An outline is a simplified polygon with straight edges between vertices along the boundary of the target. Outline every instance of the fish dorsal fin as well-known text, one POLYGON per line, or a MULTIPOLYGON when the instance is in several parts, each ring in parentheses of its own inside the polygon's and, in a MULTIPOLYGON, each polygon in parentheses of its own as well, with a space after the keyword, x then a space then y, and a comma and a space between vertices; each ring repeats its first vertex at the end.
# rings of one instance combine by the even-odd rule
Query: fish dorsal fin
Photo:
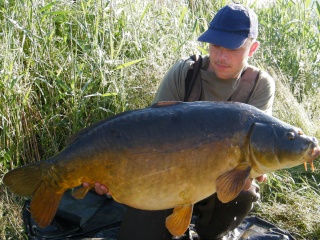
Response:
POLYGON ((180 104, 184 102, 181 101, 163 101, 156 103, 152 105, 151 104, 151 108, 157 108, 170 106, 180 104))
POLYGON ((218 198, 221 202, 226 203, 231 201, 236 198, 243 188, 247 179, 249 176, 251 170, 251 166, 247 163, 241 163, 232 170, 227 172, 219 177, 216 181, 216 190, 218 198))
POLYGON ((114 119, 128 114, 132 112, 133 110, 129 111, 123 112, 122 113, 112 116, 97 122, 83 129, 72 135, 67 139, 66 144, 67 146, 70 145, 75 142, 83 136, 85 135, 94 129, 110 121, 114 120, 114 119))
POLYGON ((169 232, 174 236, 179 236, 183 235, 188 228, 189 225, 191 221, 192 214, 193 208, 193 204, 185 204, 174 208, 173 213, 166 218, 166 226, 169 232))

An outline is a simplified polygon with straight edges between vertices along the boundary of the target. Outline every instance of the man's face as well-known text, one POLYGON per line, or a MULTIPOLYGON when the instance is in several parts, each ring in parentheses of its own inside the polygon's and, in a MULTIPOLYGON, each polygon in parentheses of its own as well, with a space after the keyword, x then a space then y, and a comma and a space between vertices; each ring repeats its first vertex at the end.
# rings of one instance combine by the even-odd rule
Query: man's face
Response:
POLYGON ((214 71, 217 76, 222 79, 238 78, 243 68, 247 62, 249 57, 251 57, 258 47, 260 43, 254 40, 247 39, 245 43, 239 48, 234 50, 225 48, 214 44, 210 44, 209 48, 209 52, 210 64, 208 70, 210 71, 214 71))

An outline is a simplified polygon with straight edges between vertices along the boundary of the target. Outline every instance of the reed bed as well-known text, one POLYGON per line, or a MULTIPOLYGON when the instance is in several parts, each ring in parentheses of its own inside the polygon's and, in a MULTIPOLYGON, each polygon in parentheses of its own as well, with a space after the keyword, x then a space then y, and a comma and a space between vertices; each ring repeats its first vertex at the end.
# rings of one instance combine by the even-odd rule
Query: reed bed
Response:
MULTIPOLYGON (((0 5, 0 175, 11 169, 31 162, 45 159, 61 150, 64 146, 67 138, 77 131, 101 119, 126 110, 146 107, 150 104, 157 87, 168 68, 178 59, 197 53, 207 54, 207 45, 197 42, 197 37, 205 30, 216 11, 231 1, 181 0, 176 1, 160 0, 102 0, 98 1, 90 0, 21 1, 3 0, 0 5)), ((260 21, 260 48, 251 62, 272 73, 277 83, 277 94, 273 115, 302 128, 307 133, 320 137, 320 90, 320 57, 319 53, 320 43, 320 6, 319 1, 285 0, 244 2, 256 10, 260 21)), ((267 184, 262 184, 262 199, 255 211, 261 216, 294 232, 300 239, 316 239, 320 234, 320 229, 316 218, 320 210, 319 195, 320 177, 319 170, 313 173, 306 173, 299 167, 292 170, 271 174, 267 184)), ((7 192, 3 185, 0 185, 0 238, 5 239, 26 239, 21 219, 21 210, 23 200, 7 192)), ((320 165, 316 162, 316 167, 320 170, 320 165)))

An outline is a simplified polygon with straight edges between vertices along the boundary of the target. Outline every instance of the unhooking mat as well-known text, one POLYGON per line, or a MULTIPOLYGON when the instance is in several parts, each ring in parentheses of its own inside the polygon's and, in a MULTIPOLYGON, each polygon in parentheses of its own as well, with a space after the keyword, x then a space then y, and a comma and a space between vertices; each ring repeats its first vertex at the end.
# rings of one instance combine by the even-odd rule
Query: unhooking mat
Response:
MULTIPOLYGON (((30 215, 29 207, 30 201, 27 200, 23 209, 23 218, 28 236, 30 240, 75 239, 88 239, 111 240, 116 240, 121 221, 126 210, 126 207, 107 197, 98 195, 94 192, 89 192, 83 200, 75 200, 71 195, 71 191, 67 191, 63 196, 56 215, 51 224, 45 228, 39 228, 30 215)), ((243 221, 238 228, 231 232, 223 239, 230 240, 294 240, 293 236, 288 232, 262 219, 255 216, 248 216, 243 221)), ((194 228, 194 217, 188 231, 182 237, 173 239, 186 240, 197 240, 198 237, 194 228)))

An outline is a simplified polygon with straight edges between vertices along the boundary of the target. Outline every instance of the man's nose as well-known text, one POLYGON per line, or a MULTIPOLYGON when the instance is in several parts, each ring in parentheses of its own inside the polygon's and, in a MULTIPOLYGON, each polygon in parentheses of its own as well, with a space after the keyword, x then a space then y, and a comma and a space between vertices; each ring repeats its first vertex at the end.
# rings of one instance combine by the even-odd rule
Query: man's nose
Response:
POLYGON ((217 58, 219 59, 223 59, 223 60, 227 59, 226 50, 225 48, 221 47, 220 47, 217 53, 217 58))

